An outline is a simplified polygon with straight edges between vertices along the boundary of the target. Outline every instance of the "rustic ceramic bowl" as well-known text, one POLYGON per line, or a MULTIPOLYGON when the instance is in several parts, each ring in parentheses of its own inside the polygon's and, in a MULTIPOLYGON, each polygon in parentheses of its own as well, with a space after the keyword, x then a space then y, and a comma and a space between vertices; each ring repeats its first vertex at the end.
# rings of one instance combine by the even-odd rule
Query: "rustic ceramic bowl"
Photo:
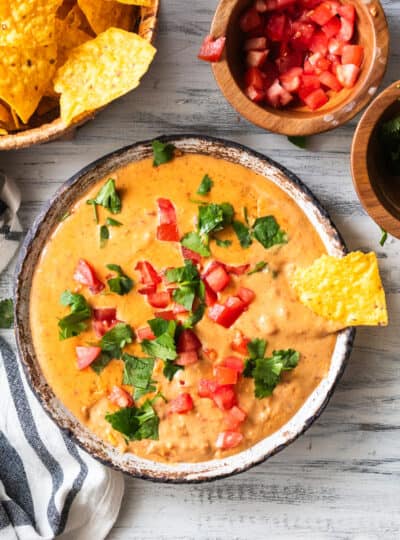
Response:
MULTIPOLYGON (((46 205, 29 231, 21 251, 16 273, 15 294, 15 328, 20 358, 31 386, 45 409, 59 426, 66 431, 89 453, 106 464, 134 476, 164 482, 197 482, 215 479, 243 471, 263 461, 284 448, 308 428, 324 409, 344 368, 352 346, 354 329, 347 329, 339 333, 328 373, 295 416, 277 432, 258 443, 251 448, 228 458, 196 463, 164 464, 140 458, 130 453, 121 454, 113 447, 100 440, 77 420, 58 400, 44 378, 37 360, 32 341, 29 317, 29 298, 34 269, 50 235, 59 222, 59 218, 98 180, 110 175, 118 168, 152 155, 151 141, 144 141, 119 150, 91 164, 65 183, 46 205)), ((186 136, 161 137, 161 141, 173 143, 181 152, 207 154, 240 164, 264 176, 284 190, 301 208, 317 231, 329 254, 340 256, 347 252, 341 237, 326 213, 311 193, 298 178, 271 160, 238 144, 208 137, 186 136)))
MULTIPOLYGON (((4 136, 0 136, 0 150, 13 150, 28 147, 33 145, 47 142, 64 137, 69 138, 76 128, 94 118, 98 110, 85 113, 74 119, 70 125, 66 126, 60 117, 54 118, 53 112, 43 116, 43 123, 37 126, 4 136)), ((142 37, 152 43, 154 43, 157 24, 158 20, 159 0, 153 0, 153 7, 140 7, 140 13, 136 31, 142 37)))
POLYGON ((392 84, 373 101, 362 117, 353 138, 351 153, 351 165, 354 185, 361 203, 370 216, 384 229, 394 236, 400 239, 400 202, 399 177, 390 175, 382 159, 382 148, 379 139, 379 127, 381 123, 400 115, 400 81, 392 84))
POLYGON ((253 0, 221 0, 213 19, 210 34, 215 37, 226 36, 226 46, 221 60, 213 64, 213 71, 217 82, 224 96, 239 113, 251 122, 267 130, 287 135, 298 136, 315 134, 333 129, 347 122, 371 101, 379 86, 386 70, 389 48, 389 34, 385 14, 379 0, 347 0, 347 3, 354 4, 357 12, 357 26, 356 41, 364 47, 364 60, 358 81, 353 89, 344 89, 338 93, 323 107, 315 111, 310 111, 306 106, 300 106, 277 109, 252 102, 243 92, 243 81, 244 69, 241 52, 243 37, 239 28, 239 18, 243 11, 253 0))

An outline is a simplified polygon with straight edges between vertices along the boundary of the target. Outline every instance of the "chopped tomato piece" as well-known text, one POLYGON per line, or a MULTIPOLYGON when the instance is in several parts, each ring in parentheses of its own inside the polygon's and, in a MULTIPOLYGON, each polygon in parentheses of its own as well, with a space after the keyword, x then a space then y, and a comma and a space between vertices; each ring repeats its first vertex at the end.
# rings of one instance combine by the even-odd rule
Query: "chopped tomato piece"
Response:
MULTIPOLYGON (((262 72, 256 67, 251 67, 246 70, 245 76, 245 80, 246 88, 254 88, 254 90, 263 90, 264 86, 264 77, 262 72)), ((250 99, 252 99, 252 95, 249 95, 250 99)))
POLYGON ((78 369, 82 370, 92 364, 96 358, 100 355, 101 351, 101 347, 91 346, 77 346, 76 349, 77 361, 77 365, 78 369))
POLYGON ((221 385, 232 385, 236 384, 238 376, 238 372, 235 370, 230 368, 223 365, 218 365, 213 368, 213 373, 218 384, 221 385))
MULTIPOLYGON (((147 287, 151 288, 157 287, 157 284, 161 283, 162 280, 152 265, 147 261, 138 261, 135 267, 135 270, 139 271, 141 275, 140 279, 140 283, 146 286, 142 288, 143 291, 147 287)), ((155 292, 153 291, 147 291, 150 292, 155 292)))
POLYGON ((319 75, 322 71, 326 71, 330 69, 331 65, 331 61, 320 53, 315 53, 309 57, 308 60, 313 69, 315 74, 319 75))
POLYGON ((113 386, 109 395, 108 396, 108 400, 121 408, 131 407, 135 403, 131 395, 121 387, 115 385, 113 386))
POLYGON ((293 98, 291 94, 281 86, 277 78, 274 83, 270 86, 266 92, 266 98, 269 104, 275 107, 283 106, 288 104, 293 98))
POLYGON ((267 11, 267 7, 266 0, 256 0, 255 4, 255 8, 259 13, 263 13, 267 11))
POLYGON ((343 47, 344 45, 342 41, 340 41, 336 38, 330 38, 329 42, 328 43, 328 50, 331 55, 341 55, 343 51, 343 47))
POLYGON ((319 5, 309 14, 309 18, 316 23, 321 26, 322 26, 329 22, 336 13, 333 10, 331 4, 327 2, 324 2, 319 5))
POLYGON ((248 288, 242 287, 240 287, 237 294, 240 299, 247 305, 249 305, 254 299, 256 295, 255 295, 254 291, 248 288))
POLYGON ((276 59, 276 63, 280 74, 286 73, 288 71, 293 68, 303 66, 304 54, 300 51, 288 49, 283 51, 281 55, 276 59))
POLYGON ((212 398, 212 397, 218 386, 215 380, 209 379, 200 379, 199 383, 198 384, 198 393, 199 397, 206 398, 212 398))
POLYGON ((237 266, 224 264, 225 269, 228 273, 236 275, 241 275, 246 273, 249 269, 250 268, 250 264, 238 265, 237 266))
MULTIPOLYGON (((244 369, 244 360, 235 356, 228 356, 223 359, 222 364, 224 366, 234 370, 239 374, 243 373, 244 369)), ((243 354, 247 354, 247 349, 246 347, 246 352, 243 354)))
POLYGON ((141 328, 138 328, 136 331, 137 336, 140 341, 145 340, 143 339, 150 340, 155 339, 155 336, 153 332, 150 327, 145 327, 141 328))
POLYGON ((93 311, 94 316, 95 320, 102 321, 115 321, 117 317, 116 316, 116 308, 94 308, 93 311))
POLYGON ((176 211, 175 208, 169 199, 161 198, 157 199, 159 219, 159 224, 157 228, 157 239, 163 241, 179 241, 180 237, 177 225, 176 211))
POLYGON ((291 40, 291 45, 297 49, 304 50, 308 49, 310 45, 312 37, 315 31, 315 27, 311 22, 294 21, 291 26, 291 34, 292 32, 291 40))
POLYGON ((224 419, 226 427, 230 430, 237 430, 241 424, 246 418, 247 414, 241 409, 237 406, 235 406, 225 413, 224 419))
POLYGON ((245 93, 248 98, 255 103, 263 101, 265 96, 265 92, 264 91, 253 86, 250 86, 245 89, 245 93))
POLYGON ((265 62, 267 58, 269 50, 259 51, 252 50, 247 53, 246 60, 246 62, 247 66, 252 67, 262 67, 265 62))
POLYGON ((325 33, 321 31, 316 31, 318 32, 315 32, 311 40, 310 45, 310 50, 315 53, 319 52, 323 56, 327 55, 328 49, 328 38, 325 33))
POLYGON ((84 259, 80 259, 74 273, 73 277, 77 282, 89 287, 89 290, 94 294, 101 292, 106 286, 99 280, 93 267, 84 259))
POLYGON ((220 60, 225 45, 226 37, 220 37, 214 40, 211 35, 207 35, 204 39, 197 57, 202 60, 212 62, 216 62, 220 60))
POLYGON ((183 352, 179 354, 175 362, 177 365, 184 366, 192 364, 197 362, 198 360, 198 355, 197 351, 193 350, 191 351, 183 352))
POLYGON ((176 224, 162 224, 158 225, 157 230, 157 239, 161 241, 171 241, 178 242, 180 238, 178 229, 176 224))
POLYGON ((357 45, 344 45, 342 53, 342 65, 348 64, 352 64, 360 67, 362 63, 364 51, 364 47, 357 45))
POLYGON ((194 406, 192 396, 188 393, 181 393, 175 398, 169 401, 168 405, 168 409, 170 413, 184 414, 192 410, 194 406))
POLYGON ((328 97, 324 91, 320 88, 318 89, 311 92, 311 93, 304 97, 304 101, 308 107, 312 110, 316 110, 324 105, 328 102, 328 97))
POLYGON ((238 446, 243 440, 243 436, 241 433, 234 431, 225 431, 218 434, 216 442, 216 447, 220 449, 225 450, 231 449, 238 446))
POLYGON ((192 329, 184 329, 180 334, 177 343, 177 352, 179 353, 183 352, 196 351, 200 349, 202 345, 199 339, 192 329))
POLYGON ((224 327, 229 328, 240 316, 246 309, 246 305, 240 298, 231 296, 226 300, 225 304, 221 304, 217 303, 210 307, 208 311, 208 315, 210 319, 224 327))
POLYGON ((237 331, 231 344, 231 349, 243 355, 247 355, 248 353, 247 345, 250 341, 250 339, 246 337, 239 331, 237 331))
POLYGON ((314 90, 320 88, 320 83, 319 78, 315 75, 313 75, 303 74, 302 79, 302 85, 301 83, 302 88, 306 88, 312 90, 314 90))
POLYGON ((212 396, 213 400, 219 409, 223 410, 228 410, 233 407, 236 403, 236 397, 232 385, 224 385, 220 386, 218 384, 212 396))
POLYGON ((342 17, 341 18, 341 27, 339 32, 338 35, 339 40, 341 40, 345 42, 349 42, 351 39, 353 35, 354 31, 354 20, 352 23, 349 19, 342 17))
POLYGON ((230 280, 230 276, 226 271, 223 265, 217 264, 211 271, 207 271, 204 277, 204 279, 210 288, 215 292, 219 292, 223 290, 228 284, 230 280))
POLYGON ((181 250, 183 258, 189 260, 190 260, 195 263, 200 263, 201 261, 201 255, 183 246, 181 246, 181 250))
POLYGON ((327 71, 325 72, 324 72, 319 75, 319 79, 321 83, 322 84, 328 88, 333 90, 337 92, 341 90, 342 86, 336 77, 331 72, 327 71))
POLYGON ((250 8, 244 13, 240 19, 239 23, 240 27, 243 32, 248 32, 258 27, 262 24, 262 20, 259 14, 255 8, 250 8))
POLYGON ((337 78, 342 86, 346 88, 352 88, 355 84, 357 80, 360 70, 358 66, 351 64, 347 64, 343 65, 338 65, 336 69, 337 78))
POLYGON ((152 307, 160 308, 164 308, 168 306, 171 300, 170 293, 167 291, 163 291, 161 292, 157 292, 147 295, 147 299, 149 303, 152 307))
POLYGON ((340 19, 336 16, 333 16, 327 23, 322 26, 322 30, 328 38, 332 38, 338 34, 341 28, 341 23, 340 19))
POLYGON ((287 34, 288 22, 287 18, 285 14, 272 14, 268 20, 266 27, 266 33, 268 37, 271 41, 278 42, 283 41, 287 34))
POLYGON ((345 5, 340 5, 338 8, 338 14, 342 17, 348 20, 349 22, 354 23, 355 21, 355 16, 356 14, 354 5, 350 4, 343 4, 345 5))
POLYGON ((205 288, 205 302, 208 307, 212 306, 217 302, 218 298, 217 293, 216 293, 211 289, 207 283, 208 282, 204 282, 205 288))
POLYGON ((154 313, 154 316, 157 318, 161 318, 165 320, 175 320, 176 318, 174 311, 170 310, 165 310, 163 311, 159 311, 154 313))
POLYGON ((245 51, 249 51, 253 50, 260 51, 265 50, 267 47, 267 41, 266 37, 254 37, 256 38, 251 38, 246 40, 244 44, 244 49, 245 51))
POLYGON ((280 76, 280 81, 283 87, 289 92, 293 92, 297 91, 300 86, 301 82, 301 76, 303 73, 303 69, 299 67, 294 67, 285 73, 280 76))
POLYGON ((174 303, 173 308, 173 309, 174 314, 183 314, 188 313, 188 311, 185 307, 180 304, 174 303))
POLYGON ((96 335, 96 337, 100 338, 117 324, 118 320, 107 321, 109 320, 93 320, 92 322, 92 326, 94 331, 96 335))

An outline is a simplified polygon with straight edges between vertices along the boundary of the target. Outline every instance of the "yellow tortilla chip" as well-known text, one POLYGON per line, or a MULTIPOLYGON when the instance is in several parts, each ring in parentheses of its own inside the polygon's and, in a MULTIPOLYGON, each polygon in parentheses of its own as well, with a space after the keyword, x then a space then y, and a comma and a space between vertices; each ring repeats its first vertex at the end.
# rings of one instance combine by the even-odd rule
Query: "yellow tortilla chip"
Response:
POLYGON ((84 32, 93 36, 94 37, 95 35, 89 24, 89 23, 85 15, 76 3, 68 13, 64 19, 67 26, 71 28, 80 30, 84 32))
POLYGON ((0 136, 3 136, 8 134, 8 131, 6 129, 0 128, 0 136))
POLYGON ((73 19, 73 24, 69 24, 70 20, 69 15, 64 20, 58 19, 56 21, 56 40, 58 44, 58 50, 57 67, 62 66, 68 58, 70 51, 89 40, 93 37, 84 31, 79 29, 77 25, 77 19, 73 19))
POLYGON ((76 0, 63 0, 57 11, 57 17, 63 19, 67 16, 69 12, 73 9, 76 4, 76 0))
POLYGON ((97 109, 137 87, 143 74, 147 71, 156 51, 154 47, 145 40, 136 34, 115 28, 111 28, 95 38, 72 50, 67 61, 57 72, 54 85, 55 91, 61 94, 60 102, 62 119, 67 125, 75 117, 85 112, 97 109))
POLYGON ((372 252, 367 254, 360 252, 353 252, 342 258, 324 255, 318 259, 309 267, 296 269, 291 283, 298 295, 301 302, 317 314, 329 320, 335 321, 347 326, 353 326, 364 325, 371 326, 388 324, 388 316, 386 306, 385 294, 380 278, 376 255, 372 252))
POLYGON ((142 6, 147 7, 151 7, 153 4, 153 0, 117 0, 119 3, 131 5, 142 6))
POLYGON ((126 5, 122 5, 118 2, 111 0, 78 0, 78 4, 85 15, 91 27, 96 34, 100 34, 109 28, 114 27, 126 30, 130 30, 132 27, 134 8, 126 5))
POLYGON ((0 62, 0 98, 4 101, 13 109, 14 109, 23 122, 26 124, 38 105, 56 69, 56 59, 57 55, 56 44, 40 46, 20 48, 10 47, 3 47, 1 51, 0 62))
POLYGON ((0 46, 14 46, 23 45, 23 47, 32 47, 36 44, 51 44, 54 40, 54 31, 56 12, 62 1, 63 0, 11 0, 13 1, 0 0, 0 46))
POLYGON ((1 127, 7 130, 9 130, 13 129, 14 125, 14 124, 12 116, 10 109, 5 105, 6 104, 0 103, 0 123, 1 127))

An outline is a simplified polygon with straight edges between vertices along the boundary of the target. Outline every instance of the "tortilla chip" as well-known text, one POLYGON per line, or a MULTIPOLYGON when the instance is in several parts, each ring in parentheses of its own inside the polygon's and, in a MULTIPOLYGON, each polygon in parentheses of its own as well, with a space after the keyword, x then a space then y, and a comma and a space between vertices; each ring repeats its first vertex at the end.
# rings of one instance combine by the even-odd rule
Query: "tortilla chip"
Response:
POLYGON ((386 306, 385 293, 381 281, 375 253, 353 252, 342 258, 336 258, 332 256, 324 255, 315 261, 310 267, 296 269, 292 282, 301 302, 317 314, 327 319, 341 323, 345 326, 363 326, 388 325, 388 316, 386 306))
POLYGON ((150 7, 153 5, 153 0, 118 0, 116 1, 123 4, 139 6, 150 7))
POLYGON ((0 123, 1 127, 6 129, 9 130, 13 129, 14 124, 11 112, 7 105, 0 103, 0 123))
POLYGON ((109 28, 114 27, 126 30, 131 30, 132 26, 133 16, 135 11, 133 6, 122 5, 118 2, 110 0, 78 0, 78 4, 85 15, 91 27, 96 34, 100 34, 109 28))
POLYGON ((154 47, 145 40, 136 34, 115 28, 111 28, 95 38, 72 50, 67 61, 57 72, 54 85, 55 90, 60 94, 61 117, 66 124, 70 123, 72 119, 85 112, 97 109, 137 87, 143 74, 147 71, 156 51, 154 47))
POLYGON ((57 13, 57 17, 63 19, 64 19, 73 8, 76 4, 76 0, 63 0, 62 3, 58 9, 57 13))
POLYGON ((77 4, 75 4, 64 19, 67 26, 71 28, 80 30, 94 37, 95 35, 89 24, 88 20, 83 12, 77 4))
POLYGON ((0 136, 3 136, 8 135, 8 131, 6 129, 2 128, 0 128, 0 136))
POLYGON ((35 47, 27 47, 18 49, 13 47, 3 47, 1 52, 0 61, 0 98, 4 100, 12 109, 14 109, 23 122, 26 124, 38 105, 55 71, 56 67, 57 48, 55 44, 43 46, 39 45, 35 47))
POLYGON ((56 12, 62 1, 63 0, 14 0, 10 1, 0 0, 0 46, 14 46, 33 47, 34 44, 51 44, 54 40, 54 31, 56 12))
POLYGON ((79 29, 79 24, 76 18, 71 19, 69 15, 64 20, 56 19, 56 40, 58 44, 58 50, 57 67, 62 66, 67 60, 71 50, 81 45, 92 38, 92 36, 84 31, 79 29), (73 24, 70 24, 70 20, 72 20, 73 24))

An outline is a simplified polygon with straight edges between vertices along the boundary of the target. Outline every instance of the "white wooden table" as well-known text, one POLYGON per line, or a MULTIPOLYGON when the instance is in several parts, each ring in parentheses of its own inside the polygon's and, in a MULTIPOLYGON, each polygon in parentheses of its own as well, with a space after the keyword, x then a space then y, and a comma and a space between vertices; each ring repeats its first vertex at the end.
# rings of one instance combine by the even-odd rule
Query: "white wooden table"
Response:
MULTIPOLYGON (((261 465, 241 475, 209 484, 184 486, 162 485, 126 478, 126 494, 120 516, 110 536, 109 540, 250 539, 394 539, 400 537, 400 244, 391 238, 383 248, 379 246, 380 230, 362 210, 354 192, 350 175, 349 152, 355 122, 333 132, 313 137, 310 151, 302 151, 291 145, 284 137, 264 132, 238 117, 222 97, 212 77, 210 66, 197 60, 196 56, 202 37, 207 33, 216 1, 200 0, 186 4, 181 0, 162 0, 157 59, 138 90, 112 104, 93 121, 80 129, 74 140, 54 143, 21 151, 0 154, 0 166, 17 179, 23 194, 21 217, 25 230, 29 227, 44 201, 71 175, 85 165, 106 153, 133 142, 162 134, 191 132, 216 135, 240 142, 268 155, 296 173, 313 191, 330 213, 351 249, 377 250, 387 294, 391 323, 388 328, 359 330, 350 363, 326 411, 307 433, 283 452, 261 465)), ((385 86, 400 77, 400 0, 385 0, 384 5, 390 24, 392 50, 385 86)), ((0 278, 0 298, 10 295, 13 267, 0 278)))

